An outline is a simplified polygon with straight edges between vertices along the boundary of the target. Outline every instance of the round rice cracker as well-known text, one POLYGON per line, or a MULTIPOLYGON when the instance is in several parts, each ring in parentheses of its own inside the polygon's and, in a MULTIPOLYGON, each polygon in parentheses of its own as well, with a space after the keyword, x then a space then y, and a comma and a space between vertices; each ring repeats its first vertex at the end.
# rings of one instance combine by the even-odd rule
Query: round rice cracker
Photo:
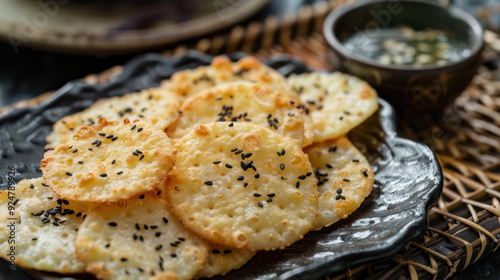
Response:
POLYGON ((85 271, 85 264, 77 259, 75 252, 75 241, 78 228, 92 204, 65 200, 57 196, 41 178, 23 180, 14 186, 15 190, 0 191, 0 244, 0 257, 10 261, 10 247, 15 246, 15 263, 24 268, 61 273, 80 273, 85 271), (13 240, 11 230, 15 232, 13 240), (15 228, 6 226, 14 224, 15 228), (13 205, 12 212, 8 209, 13 205), (14 217, 18 220, 9 220, 14 217))
POLYGON ((268 86, 277 91, 282 92, 290 96, 298 96, 288 84, 285 77, 278 72, 262 63, 256 58, 251 56, 245 57, 234 63, 224 56, 217 56, 212 61, 210 66, 201 66, 197 68, 180 71, 172 75, 171 79, 162 84, 162 86, 172 90, 184 98, 188 98, 208 88, 233 81, 247 81, 262 84, 268 86))
POLYGON ((60 145, 71 141, 74 134, 80 127, 93 125, 101 118, 105 118, 109 121, 122 121, 126 118, 133 121, 137 119, 151 124, 159 130, 164 130, 171 124, 177 120, 179 114, 180 100, 178 95, 163 88, 153 88, 144 90, 140 92, 127 94, 121 97, 114 97, 106 99, 100 99, 95 104, 83 111, 72 115, 67 116, 57 121, 53 126, 53 130, 47 137, 46 149, 52 149, 60 145))
POLYGON ((176 124, 172 125, 166 132, 174 139, 180 138, 192 130, 198 125, 216 121, 225 122, 229 125, 234 122, 247 122, 256 124, 268 128, 296 141, 298 145, 302 145, 304 141, 304 122, 302 116, 303 112, 290 102, 290 98, 284 94, 262 85, 239 81, 217 86, 202 92, 190 98, 184 102, 181 108, 181 116, 176 124))
POLYGON ((170 210, 166 201, 158 198, 153 194, 149 193, 113 204, 102 204, 89 212, 88 216, 79 228, 76 244, 76 250, 78 257, 87 264, 87 272, 94 274, 100 279, 192 279, 199 269, 201 269, 208 254, 208 246, 206 242, 184 227, 170 210))
POLYGON ((324 227, 328 227, 340 219, 345 219, 358 208, 371 191, 374 183, 374 175, 368 162, 361 152, 345 137, 337 139, 315 144, 307 148, 306 152, 315 171, 315 174, 318 179, 318 190, 321 194, 319 198, 319 216, 316 220, 313 230, 318 230, 324 227))
POLYGON ((306 105, 313 123, 314 129, 314 142, 319 142, 340 137, 346 134, 352 129, 361 123, 374 113, 378 109, 377 92, 365 82, 356 77, 337 72, 331 73, 314 72, 297 75, 291 75, 288 79, 289 84, 299 93, 299 97, 306 105))
POLYGON ((172 142, 163 131, 157 129, 144 122, 130 123, 127 118, 123 123, 111 122, 101 119, 98 124, 92 126, 80 128, 73 138, 73 141, 59 146, 54 150, 46 152, 41 163, 41 168, 44 178, 53 190, 62 197, 73 200, 103 202, 125 199, 137 194, 155 189, 156 185, 165 177, 174 164, 176 151, 172 142))
POLYGON ((210 242, 232 248, 254 250, 272 250, 285 247, 302 238, 311 228, 318 213, 317 202, 318 194, 310 163, 300 147, 291 140, 276 133, 253 124, 235 123, 231 128, 225 123, 218 122, 198 126, 191 132, 176 142, 175 146, 178 150, 178 162, 169 174, 166 191, 170 204, 182 222, 189 228, 210 242))
POLYGON ((204 264, 202 269, 198 271, 195 277, 196 279, 205 278, 210 278, 214 276, 220 275, 224 275, 230 271, 235 270, 239 268, 249 261, 257 252, 257 251, 246 250, 230 249, 214 245, 210 245, 209 253, 207 259, 204 264))

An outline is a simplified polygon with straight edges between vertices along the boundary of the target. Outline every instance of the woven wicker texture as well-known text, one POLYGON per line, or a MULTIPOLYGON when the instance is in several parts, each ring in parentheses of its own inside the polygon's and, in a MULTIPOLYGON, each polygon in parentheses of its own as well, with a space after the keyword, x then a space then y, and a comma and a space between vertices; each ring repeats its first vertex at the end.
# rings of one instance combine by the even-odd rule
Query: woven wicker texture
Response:
MULTIPOLYGON (((399 120, 399 134, 404 137, 425 143, 435 151, 441 163, 445 178, 443 194, 435 207, 428 214, 429 225, 427 232, 423 237, 408 244, 403 251, 389 259, 382 260, 349 269, 340 274, 327 277, 327 279, 445 279, 469 266, 499 248, 500 230, 500 80, 500 74, 491 67, 491 63, 485 63, 491 68, 483 67, 469 88, 450 106, 441 115, 399 120)), ((319 69, 332 70, 327 59, 328 47, 322 35, 322 27, 324 19, 328 12, 342 4, 354 0, 335 0, 304 7, 296 14, 288 15, 282 18, 270 17, 263 23, 253 22, 246 26, 237 26, 228 33, 202 39, 192 46, 180 46, 164 52, 166 56, 181 55, 191 48, 214 55, 239 51, 250 53, 262 58, 268 58, 277 54, 287 54, 302 60, 311 67, 319 69)), ((485 39, 488 45, 484 56, 486 60, 497 60, 500 49, 500 40, 497 33, 488 30, 485 39)), ((101 83, 120 72, 121 68, 117 66, 101 74, 87 76, 84 80, 93 83, 101 83)), ((43 100, 50 94, 46 94, 36 99, 15 106, 31 106, 43 100)), ((481 10, 480 18, 490 15, 481 10)), ((489 28, 497 28, 489 22, 489 28)))

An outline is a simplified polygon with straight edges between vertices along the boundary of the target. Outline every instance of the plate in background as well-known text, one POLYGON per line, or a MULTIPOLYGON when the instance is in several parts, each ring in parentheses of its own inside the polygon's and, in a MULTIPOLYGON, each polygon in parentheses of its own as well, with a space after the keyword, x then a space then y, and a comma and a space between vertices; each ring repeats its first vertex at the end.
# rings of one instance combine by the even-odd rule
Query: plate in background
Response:
POLYGON ((12 44, 14 49, 24 46, 67 53, 80 53, 100 55, 124 53, 148 49, 209 33, 235 24, 249 17, 263 7, 270 0, 255 0, 251 1, 237 0, 91 0, 0 0, 0 38, 12 44))

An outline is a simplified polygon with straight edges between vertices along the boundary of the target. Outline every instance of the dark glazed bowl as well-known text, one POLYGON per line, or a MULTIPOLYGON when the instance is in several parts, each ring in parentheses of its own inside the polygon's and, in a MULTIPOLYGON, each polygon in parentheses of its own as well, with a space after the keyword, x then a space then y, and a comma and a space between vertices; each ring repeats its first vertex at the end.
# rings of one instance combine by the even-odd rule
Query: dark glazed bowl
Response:
POLYGON ((399 113, 407 114, 428 111, 435 111, 441 109, 463 91, 470 83, 476 73, 481 61, 481 51, 483 47, 483 31, 479 22, 471 15, 453 6, 445 7, 432 3, 420 1, 400 1, 374 0, 357 2, 332 11, 325 20, 324 27, 324 35, 331 48, 330 55, 330 61, 336 69, 349 73, 367 81, 376 89, 381 97, 389 101, 399 113), (353 53, 344 47, 343 42, 348 38, 358 32, 365 32, 369 34, 385 27, 393 27, 398 24, 403 24, 411 27, 416 30, 431 28, 452 32, 457 38, 464 41, 470 49, 470 54, 461 60, 440 66, 432 65, 418 67, 408 66, 385 65, 353 53))

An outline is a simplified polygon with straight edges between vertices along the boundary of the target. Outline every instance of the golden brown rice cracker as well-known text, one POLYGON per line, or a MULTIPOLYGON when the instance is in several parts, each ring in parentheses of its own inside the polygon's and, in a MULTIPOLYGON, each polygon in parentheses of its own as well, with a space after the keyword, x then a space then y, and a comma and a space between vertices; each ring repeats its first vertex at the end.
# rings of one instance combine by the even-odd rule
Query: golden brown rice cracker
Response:
POLYGON ((266 86, 239 81, 217 86, 202 92, 190 98, 184 102, 181 108, 182 113, 177 123, 173 125, 168 129, 167 133, 175 139, 180 138, 195 128, 197 125, 212 122, 226 122, 229 127, 235 122, 246 122, 253 123, 272 130, 294 140, 299 145, 303 145, 304 135, 304 124, 302 116, 302 110, 296 108, 291 102, 289 97, 266 86))
POLYGON ((299 93, 301 100, 305 103, 314 125, 314 142, 319 142, 330 139, 337 138, 345 134, 371 116, 378 109, 377 93, 365 82, 356 77, 340 73, 341 72, 327 73, 315 72, 298 75, 291 75, 288 79, 289 84, 299 93))
POLYGON ((41 163, 41 168, 44 178, 53 190, 62 197, 74 200, 103 202, 124 199, 143 192, 153 190, 158 183, 165 177, 175 162, 175 149, 172 142, 164 132, 144 122, 137 121, 131 124, 127 119, 121 123, 115 122, 108 122, 102 118, 97 125, 80 128, 71 142, 59 146, 54 150, 46 152, 41 163))
POLYGON ((163 88, 153 88, 144 90, 140 92, 128 94, 121 97, 115 97, 99 100, 89 108, 83 111, 63 118, 57 121, 53 126, 53 131, 48 135, 46 148, 53 148, 71 141, 74 134, 80 127, 93 125, 101 118, 105 118, 109 121, 122 121, 126 118, 132 121, 137 119, 151 124, 159 130, 164 130, 178 118, 178 113, 180 105, 180 99, 178 95, 163 88))
POLYGON ((0 191, 0 257, 10 261, 10 256, 14 254, 16 265, 26 268, 61 273, 80 273, 85 271, 85 264, 77 259, 75 252, 75 239, 77 234, 76 230, 83 220, 91 204, 62 199, 49 188, 42 178, 23 180, 9 190, 0 191), (12 254, 10 246, 15 247, 12 254))
POLYGON ((230 271, 235 270, 239 268, 246 263, 255 255, 257 251, 246 250, 230 249, 222 247, 215 245, 211 245, 207 259, 204 264, 202 269, 196 274, 195 278, 210 278, 214 276, 220 275, 224 275, 230 271))
POLYGON ((148 279, 191 279, 203 265, 208 253, 208 244, 183 226, 171 211, 166 201, 158 198, 154 194, 148 193, 144 195, 119 202, 113 205, 103 204, 92 210, 79 228, 76 246, 77 255, 87 264, 87 272, 94 274, 100 279, 131 279, 135 280, 148 279))
POLYGON ((249 56, 245 57, 234 63, 224 56, 219 56, 214 58, 210 66, 203 66, 193 69, 189 69, 175 73, 168 82, 162 85, 166 87, 186 98, 190 97, 195 94, 206 89, 217 85, 234 81, 247 81, 267 85, 275 90, 291 96, 296 96, 295 92, 288 84, 285 77, 278 72, 260 62, 257 58, 249 56))
POLYGON ((285 247, 302 238, 311 228, 317 215, 317 204, 318 194, 315 179, 307 156, 298 145, 289 139, 269 130, 253 124, 243 123, 236 123, 232 126, 219 122, 199 126, 175 143, 178 152, 178 162, 169 174, 166 191, 171 205, 181 221, 200 236, 213 243, 232 248, 254 250, 272 250, 285 247))
POLYGON ((312 165, 315 170, 315 174, 318 179, 318 189, 320 193, 319 202, 319 208, 320 214, 315 223, 314 230, 318 230, 331 225, 340 219, 345 219, 358 208, 371 191, 374 183, 374 175, 368 162, 361 152, 345 137, 316 144, 307 148, 306 150, 312 165))

